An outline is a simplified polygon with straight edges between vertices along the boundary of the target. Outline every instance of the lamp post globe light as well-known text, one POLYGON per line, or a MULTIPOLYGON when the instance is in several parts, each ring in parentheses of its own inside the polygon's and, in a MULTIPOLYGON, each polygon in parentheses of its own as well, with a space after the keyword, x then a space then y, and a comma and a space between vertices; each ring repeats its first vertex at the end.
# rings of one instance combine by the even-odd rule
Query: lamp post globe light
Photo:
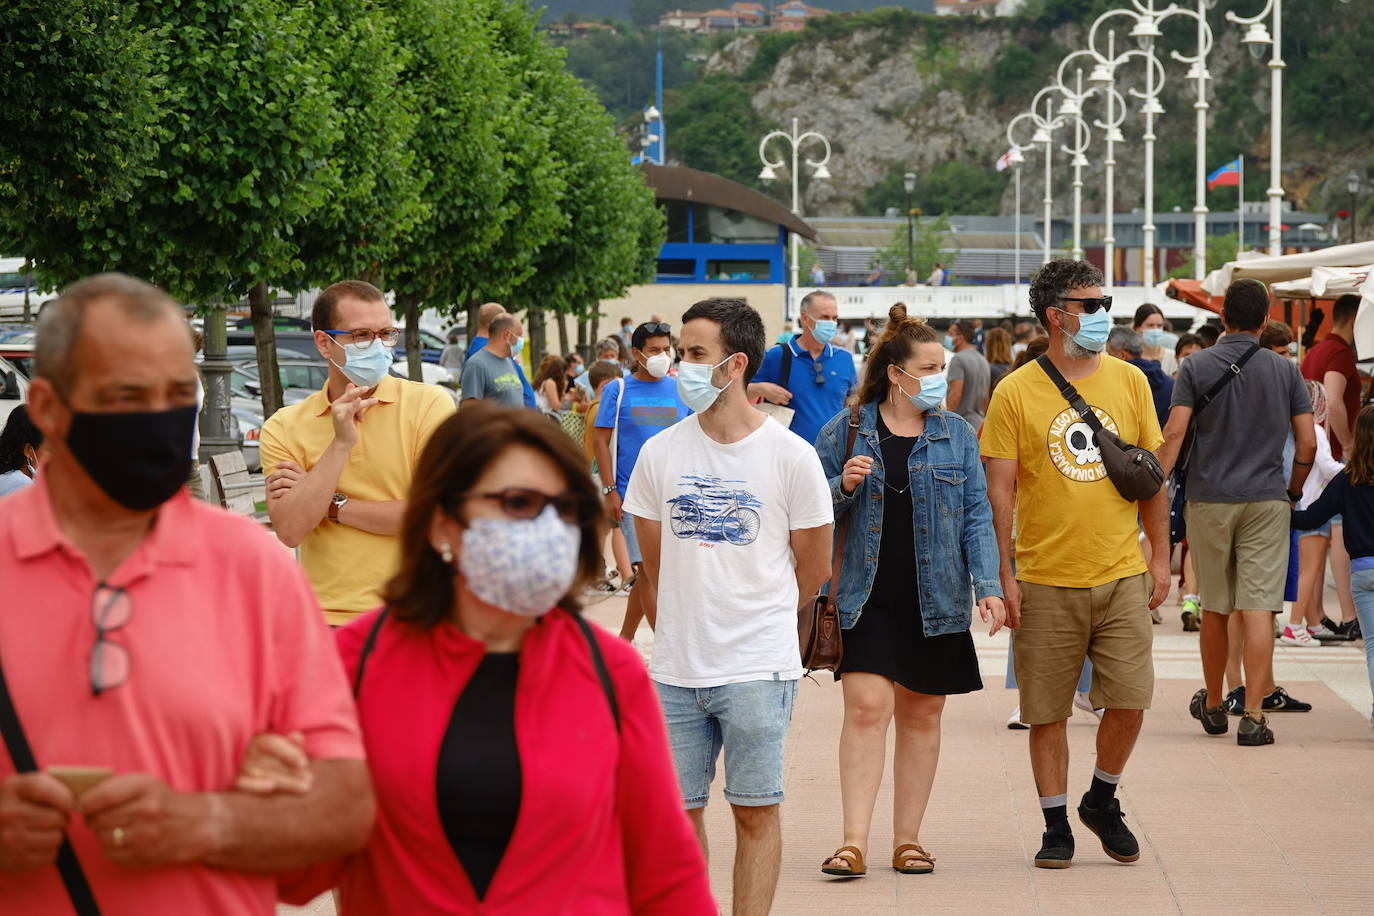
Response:
MULTIPOLYGON (((1008 125, 1007 136, 1014 150, 1019 151, 1036 145, 1043 146, 1045 171, 1043 251, 1044 262, 1051 260, 1051 244, 1053 189, 1052 155, 1054 142, 1053 131, 1074 122, 1076 130, 1083 125, 1082 119, 1076 115, 1064 115, 1062 111, 1057 114, 1055 109, 1056 97, 1062 94, 1058 86, 1047 86, 1038 91, 1033 100, 1030 109, 1015 116, 1008 125), (1017 127, 1024 122, 1032 127, 1034 132, 1028 144, 1019 143, 1015 138, 1017 127), (1044 114, 1039 113, 1043 105, 1044 114)), ((1081 154, 1082 148, 1077 144, 1073 147, 1065 147, 1065 151, 1077 156, 1081 154)))
MULTIPOLYGON (((777 129, 765 135, 759 143, 759 154, 763 167, 759 175, 760 180, 766 183, 776 178, 777 170, 788 166, 783 156, 772 160, 768 154, 769 143, 775 140, 786 141, 791 151, 790 171, 792 200, 791 212, 797 216, 801 216, 799 190, 800 152, 805 143, 817 144, 824 151, 820 159, 805 158, 805 163, 812 168, 812 175, 818 179, 827 179, 831 177, 827 164, 831 156, 831 148, 827 138, 815 131, 799 132, 798 119, 793 118, 791 133, 777 129)), ((794 289, 798 287, 798 274, 799 238, 794 231, 791 236, 790 286, 794 289)), ((790 318, 790 298, 786 316, 790 318)))
POLYGON ((1195 163, 1194 250, 1195 279, 1202 280, 1206 274, 1207 216, 1206 195, 1207 153, 1207 84, 1211 77, 1207 69, 1207 60, 1213 45, 1213 34, 1206 17, 1206 9, 1215 5, 1216 0, 1197 0, 1195 10, 1172 6, 1159 15, 1161 21, 1169 16, 1180 15, 1194 17, 1196 24, 1196 54, 1186 55, 1176 50, 1171 52, 1171 58, 1190 67, 1185 78, 1195 83, 1196 152, 1195 163))
POLYGON ((1143 135, 1144 147, 1144 220, 1142 225, 1143 245, 1143 285, 1149 287, 1155 284, 1154 168, 1155 118, 1165 112, 1158 98, 1165 81, 1164 66, 1154 52, 1160 34, 1159 21, 1163 11, 1156 11, 1151 0, 1142 5, 1140 0, 1131 0, 1132 7, 1110 10, 1097 18, 1089 29, 1089 49, 1102 61, 1105 73, 1093 72, 1097 76, 1114 75, 1117 68, 1136 58, 1144 61, 1145 90, 1131 88, 1128 94, 1142 101, 1141 112, 1145 118, 1143 135), (1130 36, 1136 39, 1141 48, 1128 50, 1119 55, 1115 54, 1114 30, 1107 28, 1108 54, 1102 55, 1098 43, 1100 29, 1115 17, 1127 17, 1130 21, 1130 36))
POLYGON ((1014 260, 1013 275, 1014 301, 1019 303, 1019 284, 1021 277, 1021 170, 1025 160, 1021 147, 1010 139, 1010 125, 1008 131, 1009 140, 1012 144, 1008 159, 1009 165, 1014 171, 1014 260))
POLYGON ((1266 0, 1263 9, 1254 17, 1243 17, 1232 11, 1226 12, 1226 21, 1246 27, 1242 41, 1257 58, 1263 56, 1266 47, 1270 49, 1271 93, 1270 120, 1270 185, 1266 192, 1269 199, 1269 252, 1271 256, 1282 255, 1282 148, 1281 144, 1282 124, 1282 73, 1285 67, 1281 50, 1282 0, 1266 0), (1272 16, 1272 36, 1263 21, 1272 16))
MULTIPOLYGON (((1104 256, 1104 282, 1108 288, 1115 284, 1115 252, 1114 219, 1115 189, 1114 180, 1116 143, 1125 142, 1121 127, 1127 113, 1125 100, 1115 88, 1112 71, 1107 62, 1114 47, 1114 36, 1108 32, 1109 57, 1105 59, 1092 50, 1077 50, 1062 59, 1057 72, 1056 82, 1060 92, 1071 100, 1071 109, 1086 119, 1086 101, 1099 95, 1105 102, 1106 120, 1093 119, 1089 124, 1104 132, 1105 147, 1104 256), (1075 68, 1075 84, 1071 89, 1065 82, 1065 75, 1071 64, 1075 68), (1084 89, 1082 67, 1090 62, 1092 67, 1086 80, 1091 88, 1084 89)), ((1075 258, 1082 258, 1081 231, 1081 212, 1075 215, 1075 258)), ((1081 165, 1076 161, 1075 185, 1081 187, 1081 165)), ((1086 158, 1080 154, 1074 158, 1086 166, 1086 158)), ((1081 144, 1085 150, 1088 145, 1086 141, 1081 144)), ((1076 186, 1076 196, 1081 192, 1076 186)), ((1075 210, 1082 210, 1080 203, 1075 210)))

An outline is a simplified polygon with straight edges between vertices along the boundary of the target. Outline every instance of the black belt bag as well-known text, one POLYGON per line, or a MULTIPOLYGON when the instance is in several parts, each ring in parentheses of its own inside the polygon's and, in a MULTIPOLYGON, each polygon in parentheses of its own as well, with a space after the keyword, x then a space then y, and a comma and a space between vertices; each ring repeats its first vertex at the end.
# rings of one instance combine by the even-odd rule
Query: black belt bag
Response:
POLYGON ((1142 501, 1151 499, 1159 490, 1164 481, 1164 472, 1154 454, 1147 450, 1125 442, 1103 426, 1093 410, 1086 404, 1081 396, 1050 361, 1047 355, 1042 355, 1036 360, 1065 399, 1092 431, 1107 475, 1121 496, 1128 501, 1142 501))

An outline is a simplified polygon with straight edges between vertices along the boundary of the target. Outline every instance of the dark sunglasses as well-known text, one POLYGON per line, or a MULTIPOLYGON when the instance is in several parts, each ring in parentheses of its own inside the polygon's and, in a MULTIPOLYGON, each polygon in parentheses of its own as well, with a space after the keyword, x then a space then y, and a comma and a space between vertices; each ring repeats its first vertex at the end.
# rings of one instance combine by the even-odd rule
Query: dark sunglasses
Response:
POLYGON ((579 494, 567 493, 551 496, 540 491, 523 488, 508 488, 500 491, 472 494, 463 497, 464 500, 483 500, 497 502, 505 514, 515 519, 530 520, 538 517, 548 505, 552 505, 559 516, 569 524, 576 524, 582 519, 585 502, 579 494))
POLYGON ((818 361, 813 361, 814 375, 814 380, 817 385, 825 385, 826 381, 823 364, 818 361))
POLYGON ((91 616, 96 632, 96 639, 89 656, 89 671, 92 694, 98 697, 104 692, 120 686, 127 681, 130 671, 130 657, 127 649, 109 638, 110 633, 127 625, 132 617, 132 602, 125 589, 112 587, 101 583, 97 587, 92 599, 91 616))
POLYGON ((1100 308, 1105 311, 1109 312, 1112 304, 1113 296, 1105 296, 1100 298, 1078 297, 1064 297, 1060 296, 1060 301, 1069 302, 1077 302, 1082 305, 1084 314, 1093 314, 1100 308))
POLYGON ((645 332, 645 336, 654 336, 671 335, 671 324, 664 322, 647 322, 639 326, 637 330, 645 332))

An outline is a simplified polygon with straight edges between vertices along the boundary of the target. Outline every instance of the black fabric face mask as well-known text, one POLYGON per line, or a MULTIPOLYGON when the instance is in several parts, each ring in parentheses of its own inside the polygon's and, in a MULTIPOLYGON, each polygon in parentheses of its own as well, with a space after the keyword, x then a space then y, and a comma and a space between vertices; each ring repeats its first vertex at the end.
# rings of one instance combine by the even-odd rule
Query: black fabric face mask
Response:
POLYGON ((197 407, 191 405, 158 412, 108 413, 73 412, 66 443, 73 455, 84 470, 111 499, 130 510, 143 511, 155 508, 170 499, 188 480, 191 469, 191 454, 197 407))

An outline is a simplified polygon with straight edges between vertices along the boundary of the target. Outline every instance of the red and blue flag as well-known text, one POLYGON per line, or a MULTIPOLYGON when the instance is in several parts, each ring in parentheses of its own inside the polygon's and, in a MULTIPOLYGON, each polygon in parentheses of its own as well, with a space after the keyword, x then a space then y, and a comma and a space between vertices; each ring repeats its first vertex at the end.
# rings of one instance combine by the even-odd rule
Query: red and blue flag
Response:
POLYGON ((1209 191, 1219 186, 1238 186, 1240 182, 1240 170, 1241 166, 1240 159, 1237 158, 1215 170, 1207 178, 1207 186, 1209 191))

